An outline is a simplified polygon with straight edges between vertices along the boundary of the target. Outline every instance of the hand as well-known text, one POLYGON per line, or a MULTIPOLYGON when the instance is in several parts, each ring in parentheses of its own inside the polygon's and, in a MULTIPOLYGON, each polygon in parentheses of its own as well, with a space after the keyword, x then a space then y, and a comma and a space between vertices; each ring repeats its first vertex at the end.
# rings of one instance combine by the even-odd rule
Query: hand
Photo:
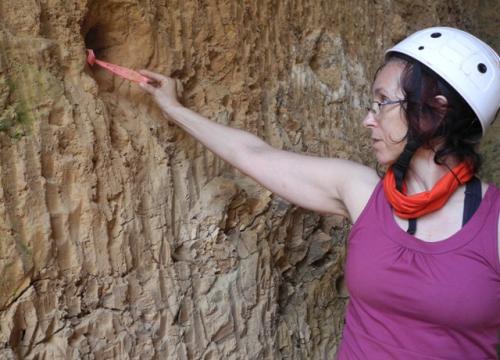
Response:
POLYGON ((167 112, 169 108, 180 106, 182 105, 179 102, 177 97, 176 80, 172 78, 156 73, 146 70, 139 70, 139 73, 151 79, 151 81, 147 83, 140 83, 139 86, 152 95, 155 101, 160 107, 163 111, 167 112))

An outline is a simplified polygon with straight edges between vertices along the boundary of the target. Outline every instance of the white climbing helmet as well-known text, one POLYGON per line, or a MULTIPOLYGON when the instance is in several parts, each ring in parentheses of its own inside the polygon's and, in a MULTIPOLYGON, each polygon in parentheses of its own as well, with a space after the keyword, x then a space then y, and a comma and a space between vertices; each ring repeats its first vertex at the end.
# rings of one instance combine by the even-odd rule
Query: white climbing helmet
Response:
POLYGON ((386 55, 392 52, 402 53, 411 57, 426 65, 450 84, 467 102, 480 120, 484 134, 487 127, 493 122, 500 106, 500 59, 498 54, 489 46, 481 40, 466 32, 457 29, 446 27, 432 27, 416 32, 386 51, 386 55))

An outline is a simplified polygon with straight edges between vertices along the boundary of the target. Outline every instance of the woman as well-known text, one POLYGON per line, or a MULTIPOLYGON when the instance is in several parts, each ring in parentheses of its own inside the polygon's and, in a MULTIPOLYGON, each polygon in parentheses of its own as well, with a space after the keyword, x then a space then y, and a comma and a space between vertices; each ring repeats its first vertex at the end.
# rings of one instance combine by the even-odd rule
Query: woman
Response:
POLYGON ((500 107, 500 65, 498 55, 480 40, 465 32, 450 28, 430 28, 415 33, 387 51, 385 62, 378 71, 372 87, 373 101, 362 124, 371 132, 373 149, 379 164, 390 166, 382 181, 374 169, 350 161, 301 155, 275 149, 251 134, 215 123, 181 106, 176 97, 174 80, 148 71, 141 73, 159 82, 159 87, 141 84, 153 97, 166 115, 216 154, 278 195, 304 208, 349 217, 354 224, 349 238, 346 265, 346 282, 350 295, 343 338, 337 359, 495 359, 500 323, 500 263, 499 224, 500 192, 495 186, 483 183, 474 176, 481 163, 475 147, 500 107))

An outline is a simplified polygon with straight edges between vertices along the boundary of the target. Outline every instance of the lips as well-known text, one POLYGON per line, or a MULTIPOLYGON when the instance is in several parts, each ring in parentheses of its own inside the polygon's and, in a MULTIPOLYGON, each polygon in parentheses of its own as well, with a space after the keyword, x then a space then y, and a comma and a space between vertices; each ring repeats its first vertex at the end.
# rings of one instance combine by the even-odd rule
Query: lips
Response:
POLYGON ((377 139, 373 138, 371 139, 372 141, 372 146, 375 146, 379 141, 380 143, 381 139, 377 139))

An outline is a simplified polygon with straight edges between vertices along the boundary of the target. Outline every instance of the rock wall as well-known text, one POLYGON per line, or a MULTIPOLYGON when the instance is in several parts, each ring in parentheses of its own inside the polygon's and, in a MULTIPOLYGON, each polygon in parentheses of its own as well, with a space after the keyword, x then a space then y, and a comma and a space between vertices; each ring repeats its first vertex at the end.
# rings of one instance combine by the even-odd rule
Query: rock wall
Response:
MULTIPOLYGON (((0 7, 0 359, 332 359, 340 339, 347 296, 342 281, 345 238, 350 225, 336 216, 321 216, 290 205, 221 161, 174 125, 168 123, 138 87, 85 64, 85 47, 93 48, 100 59, 135 68, 146 68, 176 77, 183 83, 182 103, 218 122, 247 130, 280 148, 324 156, 335 156, 373 164, 366 136, 360 124, 373 75, 387 47, 415 29, 436 24, 458 25, 474 31, 479 14, 459 0, 437 1, 307 0, 285 1, 177 0, 1 0, 0 7)), ((498 161, 484 171, 487 178, 498 173, 498 161)), ((498 148, 498 139, 489 139, 490 149, 498 148)))

